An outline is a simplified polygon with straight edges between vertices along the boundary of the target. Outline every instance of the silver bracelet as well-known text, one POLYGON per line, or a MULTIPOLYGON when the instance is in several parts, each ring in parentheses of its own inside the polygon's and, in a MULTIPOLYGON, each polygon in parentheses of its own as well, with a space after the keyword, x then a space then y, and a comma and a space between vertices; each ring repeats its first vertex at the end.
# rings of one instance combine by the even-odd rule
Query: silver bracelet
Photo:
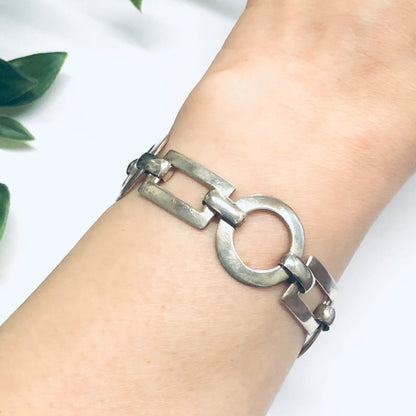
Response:
POLYGON ((127 177, 123 184, 119 199, 138 186, 139 193, 184 221, 199 229, 204 229, 215 216, 219 217, 216 239, 216 247, 219 260, 227 272, 238 281, 247 285, 259 287, 269 287, 286 281, 290 285, 281 298, 282 302, 304 328, 309 336, 299 353, 300 357, 313 343, 322 331, 328 331, 335 318, 335 311, 332 305, 337 293, 337 286, 335 281, 320 261, 315 256, 310 256, 305 263, 302 259, 304 252, 305 240, 303 227, 296 213, 285 203, 274 197, 262 195, 252 195, 234 201, 229 197, 235 189, 235 186, 196 162, 173 150, 168 151, 164 157, 158 156, 168 140, 168 135, 163 141, 153 147, 139 158, 130 163, 127 169, 127 177), (280 260, 276 267, 266 270, 258 270, 248 267, 237 254, 233 239, 235 229, 241 225, 248 213, 257 210, 268 210, 278 215, 288 228, 291 236, 290 250, 280 260), (180 170, 209 189, 202 202, 204 208, 199 211, 163 188, 162 184, 171 178, 175 171, 180 170), (325 295, 325 300, 312 312, 299 296, 311 290, 317 283, 325 295))

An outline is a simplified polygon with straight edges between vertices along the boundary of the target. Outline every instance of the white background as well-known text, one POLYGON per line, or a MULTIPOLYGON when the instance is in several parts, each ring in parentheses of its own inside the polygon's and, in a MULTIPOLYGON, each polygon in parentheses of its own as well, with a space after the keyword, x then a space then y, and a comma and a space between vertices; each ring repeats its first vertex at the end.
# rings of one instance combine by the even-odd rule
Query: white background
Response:
MULTIPOLYGON (((181 104, 214 57, 244 7, 244 0, 144 0, 144 13, 140 14, 125 0, 0 0, 0 57, 9 59, 37 52, 67 50, 69 56, 58 79, 51 90, 36 105, 7 112, 18 117, 38 138, 29 144, 13 145, 2 140, 0 146, 0 181, 9 185, 12 195, 10 219, 0 247, 0 323, 4 321, 42 281, 101 213, 115 200, 127 163, 159 139, 168 131, 181 104)), ((330 333, 322 337, 308 354, 297 361, 268 415, 306 416, 415 414, 414 395, 416 362, 414 346, 416 276, 414 264, 416 245, 416 177, 413 177, 384 211, 369 233, 343 277, 337 307, 337 321, 330 333)))

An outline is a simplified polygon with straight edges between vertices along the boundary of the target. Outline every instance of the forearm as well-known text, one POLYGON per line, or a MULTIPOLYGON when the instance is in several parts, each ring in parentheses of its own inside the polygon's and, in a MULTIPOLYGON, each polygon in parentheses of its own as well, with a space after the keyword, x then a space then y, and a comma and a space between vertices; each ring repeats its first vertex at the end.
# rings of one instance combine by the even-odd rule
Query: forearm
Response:
MULTIPOLYGON (((214 245, 215 225, 210 225, 203 233, 194 229, 133 192, 108 210, 46 281, 0 330, 0 409, 6 414, 75 414, 80 415, 135 414, 264 415, 304 341, 304 331, 278 301, 285 284, 267 289, 252 288, 238 283, 223 270, 217 258, 214 245)), ((299 58, 275 60, 279 52, 272 57, 259 53, 255 60, 240 60, 234 53, 222 54, 184 105, 171 131, 170 146, 207 167, 236 185, 234 199, 255 193, 275 196, 289 204, 300 216, 306 232, 306 254, 315 254, 338 277, 377 214, 414 168, 415 159, 409 150, 411 126, 393 153, 386 140, 375 140, 390 127, 363 118, 351 117, 351 108, 322 92, 323 85, 299 81, 297 75, 314 66, 299 58)), ((288 241, 282 225, 272 215, 251 214, 236 235, 239 253, 252 267, 263 268, 273 265, 285 250, 288 241)), ((188 200, 194 198, 193 184, 179 180, 166 184, 188 200)))
MULTIPOLYGON (((110 209, 87 234, 58 268, 1 330, 1 402, 5 412, 26 413, 59 414, 110 414, 116 409, 121 414, 135 414, 139 408, 142 414, 188 414, 197 411, 201 415, 221 414, 258 415, 264 414, 297 354, 303 341, 303 331, 278 301, 284 285, 268 289, 256 289, 239 284, 223 270, 217 259, 214 245, 215 227, 210 225, 205 232, 195 230, 133 192, 110 209)), ((371 222, 394 189, 379 179, 373 167, 357 166, 343 153, 338 157, 315 143, 312 150, 291 134, 292 147, 272 140, 268 150, 240 134, 231 137, 216 129, 217 123, 206 122, 198 115, 199 124, 193 128, 193 108, 204 108, 204 103, 182 112, 172 132, 171 146, 200 162, 237 185, 236 197, 256 193, 273 195, 289 203, 299 214, 305 227, 308 254, 317 254, 337 277, 371 222), (319 150, 313 157, 308 156, 313 149, 319 150)), ((257 268, 269 267, 285 251, 287 240, 279 231, 279 222, 273 217, 258 213, 241 228, 240 253, 257 268)), ((178 182, 171 185, 189 199, 194 193, 188 184, 181 187, 178 182)))

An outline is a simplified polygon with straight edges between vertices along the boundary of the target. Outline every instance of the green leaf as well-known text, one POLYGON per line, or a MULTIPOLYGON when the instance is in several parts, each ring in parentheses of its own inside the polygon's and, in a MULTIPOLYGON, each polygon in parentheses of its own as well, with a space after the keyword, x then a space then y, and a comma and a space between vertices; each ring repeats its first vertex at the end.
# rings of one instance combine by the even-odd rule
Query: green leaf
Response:
POLYGON ((52 52, 50 53, 40 53, 15 59, 9 62, 14 68, 37 81, 37 85, 32 88, 22 95, 12 100, 7 103, 8 106, 14 106, 28 104, 42 96, 48 89, 54 81, 58 74, 68 54, 64 52, 52 52))
POLYGON ((23 141, 34 140, 33 135, 21 124, 17 121, 8 117, 0 116, 0 137, 1 137, 13 140, 18 140, 23 141))
POLYGON ((26 93, 37 85, 37 81, 29 76, 26 75, 17 69, 12 65, 4 60, 0 59, 0 105, 5 105, 9 102, 12 101, 26 93))
POLYGON ((10 193, 6 185, 0 183, 0 239, 1 239, 5 229, 6 224, 9 211, 10 201, 10 193))
POLYGON ((141 11, 142 1, 143 0, 131 0, 131 3, 140 11, 141 11))

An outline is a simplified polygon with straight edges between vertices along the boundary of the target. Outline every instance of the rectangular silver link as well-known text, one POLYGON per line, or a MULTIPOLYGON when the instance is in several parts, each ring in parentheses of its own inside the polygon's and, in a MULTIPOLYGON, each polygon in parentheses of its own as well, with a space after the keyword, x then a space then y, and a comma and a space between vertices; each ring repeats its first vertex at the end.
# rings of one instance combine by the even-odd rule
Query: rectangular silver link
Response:
POLYGON ((140 186, 139 191, 142 195, 151 200, 164 209, 168 211, 184 221, 200 229, 205 228, 213 217, 215 215, 206 205, 201 212, 194 208, 168 191, 157 185, 158 178, 149 175, 140 186))
POLYGON ((304 302, 300 299, 299 294, 300 294, 299 289, 296 283, 292 283, 283 295, 281 300, 286 306, 293 315, 301 324, 305 329, 309 335, 315 332, 318 328, 319 324, 315 319, 313 313, 304 302))
POLYGON ((235 189, 235 186, 221 177, 217 175, 200 164, 173 150, 171 150, 165 155, 164 159, 170 162, 172 166, 184 172, 201 183, 212 189, 217 189, 227 196, 230 196, 235 189))
MULTIPOLYGON (((188 223, 200 229, 205 228, 214 216, 214 212, 205 205, 201 211, 194 208, 168 191, 164 189, 159 185, 160 181, 156 176, 148 175, 144 182, 140 186, 139 191, 141 194, 154 202, 161 207, 188 223)), ((185 173, 210 189, 217 189, 227 197, 235 190, 235 186, 199 164, 171 149, 163 159, 169 162, 175 168, 185 173)))
POLYGON ((338 291, 336 282, 323 265, 316 257, 310 256, 307 261, 306 264, 312 272, 315 278, 319 285, 320 285, 331 301, 334 301, 337 295, 337 291, 338 291))
MULTIPOLYGON (((281 299, 282 301, 310 335, 318 329, 319 325, 319 318, 315 314, 319 309, 319 307, 313 313, 308 307, 300 298, 300 292, 296 283, 292 283, 283 295, 281 299)), ((320 306, 331 304, 335 298, 337 293, 337 286, 335 281, 320 261, 315 256, 310 256, 305 264, 310 270, 314 276, 316 281, 323 290, 327 296, 327 298, 320 306)))

